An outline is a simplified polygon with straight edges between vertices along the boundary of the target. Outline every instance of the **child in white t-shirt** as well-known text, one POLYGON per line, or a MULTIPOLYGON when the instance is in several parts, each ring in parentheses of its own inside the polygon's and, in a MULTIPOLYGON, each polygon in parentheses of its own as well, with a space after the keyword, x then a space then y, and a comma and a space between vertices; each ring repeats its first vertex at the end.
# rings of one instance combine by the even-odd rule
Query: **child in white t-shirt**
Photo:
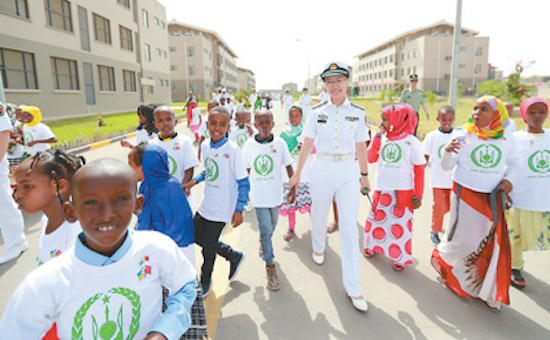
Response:
POLYGON ((514 107, 512 103, 510 102, 504 102, 504 106, 505 106, 508 113, 509 118, 508 121, 503 123, 506 131, 510 133, 513 133, 517 131, 517 125, 513 119, 512 119, 514 111, 514 107))
MULTIPOLYGON (((272 134, 274 124, 272 111, 263 111, 255 116, 255 126, 259 133, 245 143, 243 150, 247 170, 250 175, 251 191, 250 195, 251 203, 255 207, 260 233, 260 252, 266 264, 267 278, 267 288, 271 290, 280 290, 280 282, 278 278, 275 265, 273 261, 274 255, 272 240, 272 236, 278 222, 279 208, 283 200, 283 183, 282 172, 284 167, 290 179, 294 173, 290 153, 284 140, 272 134)), ((292 203, 295 198, 295 187, 288 193, 288 200, 292 203)))
POLYGON ((430 235, 431 241, 436 245, 440 243, 439 234, 442 230, 444 215, 449 212, 450 206, 450 192, 452 188, 452 175, 451 171, 441 169, 441 159, 444 147, 450 141, 455 119, 455 112, 453 108, 449 106, 444 106, 439 109, 437 119, 441 126, 436 130, 429 132, 426 136, 422 144, 422 148, 427 162, 431 160, 431 173, 430 184, 433 190, 432 223, 430 235))
POLYGON ((378 162, 376 185, 376 190, 373 196, 373 203, 366 222, 364 244, 365 255, 369 258, 377 253, 383 254, 393 261, 393 270, 402 271, 406 265, 412 264, 413 210, 420 207, 423 195, 425 159, 422 154, 421 145, 414 135, 417 119, 414 109, 408 104, 389 105, 381 110, 382 122, 376 135, 368 150, 368 159, 370 163, 378 162))
POLYGON ((40 109, 34 106, 23 106, 21 114, 22 116, 23 126, 22 130, 24 135, 25 150, 27 154, 32 156, 38 153, 51 148, 50 144, 58 142, 56 137, 48 126, 42 123, 42 115, 40 109))
POLYGON ((210 112, 208 119, 208 128, 212 137, 201 145, 202 162, 205 169, 199 176, 184 185, 184 189, 188 190, 200 182, 205 182, 205 187, 203 199, 194 218, 195 232, 195 242, 202 247, 203 263, 201 270, 201 282, 203 298, 209 294, 211 285, 211 277, 216 255, 222 256, 230 263, 229 280, 233 279, 236 275, 244 257, 242 252, 236 251, 226 244, 219 241, 220 234, 227 223, 231 223, 234 228, 242 224, 244 206, 248 199, 250 185, 244 162, 242 153, 238 146, 227 139, 226 135, 230 125, 230 113, 223 107, 215 107, 210 112))
MULTIPOLYGON (((198 131, 200 137, 199 141, 198 154, 198 160, 201 161, 201 146, 202 144, 205 140, 210 138, 210 133, 208 129, 207 124, 208 119, 202 119, 201 117, 201 124, 198 131)), ((207 107, 207 114, 215 107, 219 106, 219 104, 217 100, 212 100, 208 102, 207 107)))
MULTIPOLYGON (((148 143, 156 139, 158 135, 158 130, 154 124, 154 117, 153 113, 157 106, 156 104, 141 104, 137 109, 137 113, 139 121, 136 131, 136 139, 137 145, 143 143, 143 142, 148 143)), ((130 143, 124 139, 120 141, 121 146, 129 148, 133 148, 135 146, 130 143)))
MULTIPOLYGON (((200 164, 195 154, 193 144, 190 138, 184 135, 176 133, 175 129, 177 122, 173 108, 164 105, 156 108, 154 112, 155 122, 155 126, 160 130, 157 138, 150 143, 159 146, 168 152, 168 162, 170 174, 177 178, 183 184, 187 183, 193 178, 194 168, 200 164)), ((192 208, 195 206, 194 191, 187 192, 189 203, 192 208)))
POLYGON ((522 253, 528 250, 550 250, 550 202, 549 198, 550 186, 550 130, 542 128, 544 123, 548 116, 549 108, 547 101, 539 97, 533 97, 524 101, 520 107, 520 113, 523 120, 527 125, 526 129, 514 133, 519 158, 517 175, 514 182, 514 188, 511 193, 513 205, 508 217, 512 259, 512 279, 511 284, 517 288, 522 289, 527 285, 521 273, 524 263, 522 253))
POLYGON ((237 125, 230 129, 229 136, 229 140, 235 143, 242 149, 244 145, 249 138, 253 136, 254 132, 253 128, 249 126, 246 122, 246 117, 247 113, 243 110, 236 112, 235 119, 237 125))
POLYGON ((153 231, 128 231, 133 214, 139 212, 143 199, 137 196, 137 182, 135 173, 128 165, 113 159, 100 159, 78 170, 72 178, 71 189, 72 203, 64 205, 68 221, 80 221, 83 232, 78 236, 74 247, 28 274, 13 295, 0 327, 0 334, 7 339, 40 339, 55 321, 59 338, 103 339, 139 339, 159 337, 178 339, 190 326, 190 308, 195 298, 196 272, 177 246, 169 237, 153 231), (161 316, 162 296, 162 287, 166 287, 171 295, 166 301, 167 308, 161 316))
POLYGON ((189 108, 190 113, 191 111, 191 119, 189 123, 189 127, 195 138, 194 142, 198 142, 199 140, 199 133, 198 131, 201 124, 201 111, 196 101, 192 100, 190 103, 189 108))

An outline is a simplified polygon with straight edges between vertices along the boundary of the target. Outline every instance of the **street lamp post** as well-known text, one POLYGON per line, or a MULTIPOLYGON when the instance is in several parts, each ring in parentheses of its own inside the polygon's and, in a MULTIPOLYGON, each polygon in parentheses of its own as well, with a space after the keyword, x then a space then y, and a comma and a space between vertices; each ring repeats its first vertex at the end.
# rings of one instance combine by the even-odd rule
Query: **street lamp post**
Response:
POLYGON ((461 27, 462 0, 457 0, 457 7, 456 20, 454 29, 453 44, 453 53, 451 75, 450 86, 450 90, 449 105, 454 108, 456 107, 458 86, 459 60, 460 45, 461 27))

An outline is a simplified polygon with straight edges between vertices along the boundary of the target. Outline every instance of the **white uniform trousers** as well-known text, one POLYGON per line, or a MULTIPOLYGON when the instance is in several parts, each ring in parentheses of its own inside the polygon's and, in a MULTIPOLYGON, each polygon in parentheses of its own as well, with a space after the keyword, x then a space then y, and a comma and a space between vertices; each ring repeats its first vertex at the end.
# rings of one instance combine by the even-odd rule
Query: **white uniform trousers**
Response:
POLYGON ((17 207, 17 205, 12 197, 12 190, 10 186, 9 173, 7 168, 5 169, 0 169, 0 231, 3 238, 6 251, 15 246, 20 245, 26 241, 26 238, 24 234, 24 223, 22 213, 17 207))
POLYGON ((341 250, 341 257, 343 284, 348 295, 353 297, 362 295, 360 285, 360 252, 357 220, 360 198, 359 194, 360 188, 358 163, 353 158, 343 161, 336 161, 316 159, 312 165, 310 190, 312 199, 311 220, 311 228, 313 251, 320 253, 324 253, 326 246, 326 228, 328 216, 332 206, 333 198, 336 200, 339 218, 339 230, 341 250))

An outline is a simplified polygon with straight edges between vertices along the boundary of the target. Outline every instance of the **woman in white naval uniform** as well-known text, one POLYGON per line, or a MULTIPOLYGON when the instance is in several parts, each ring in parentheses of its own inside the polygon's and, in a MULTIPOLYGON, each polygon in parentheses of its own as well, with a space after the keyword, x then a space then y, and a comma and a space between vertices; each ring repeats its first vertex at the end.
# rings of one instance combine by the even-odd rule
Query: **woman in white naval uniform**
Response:
POLYGON ((301 150, 295 175, 290 179, 290 187, 296 186, 300 181, 300 175, 314 144, 317 150, 316 158, 311 168, 311 183, 310 190, 312 199, 311 226, 313 253, 313 261, 319 265, 323 265, 326 243, 326 225, 333 198, 336 200, 340 223, 341 256, 343 285, 355 308, 361 311, 366 311, 368 306, 362 295, 360 284, 360 254, 357 221, 360 191, 364 188, 370 189, 368 178, 368 167, 366 142, 369 138, 364 109, 350 102, 346 95, 349 78, 349 70, 345 64, 336 62, 328 65, 321 75, 330 97, 327 101, 314 107, 307 120, 303 134, 305 138, 301 150), (358 162, 354 161, 356 151, 358 156, 358 162))

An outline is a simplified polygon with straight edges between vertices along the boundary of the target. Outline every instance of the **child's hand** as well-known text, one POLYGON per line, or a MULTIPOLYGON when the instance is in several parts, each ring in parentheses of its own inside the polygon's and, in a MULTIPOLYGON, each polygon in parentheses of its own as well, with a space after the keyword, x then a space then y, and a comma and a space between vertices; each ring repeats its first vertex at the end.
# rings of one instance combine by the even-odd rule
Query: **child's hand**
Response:
POLYGON ((498 186, 501 190, 507 194, 508 194, 512 191, 513 187, 512 183, 509 181, 505 179, 504 179, 499 182, 498 186))
POLYGON ((287 202, 290 204, 294 203, 296 198, 296 187, 293 187, 289 192, 287 196, 287 202))
POLYGON ((413 208, 413 209, 417 209, 420 208, 420 207, 422 203, 421 199, 418 198, 414 196, 413 197, 411 201, 413 208))
POLYGON ((365 188, 367 188, 370 192, 371 188, 370 183, 368 177, 369 176, 361 176, 361 191, 365 188))
POLYGON ((235 228, 242 224, 243 220, 243 214, 244 213, 235 211, 233 215, 231 223, 233 228, 235 228))
POLYGON ((126 140, 121 140, 120 143, 122 147, 133 148, 133 145, 131 144, 126 140))
POLYGON ((289 188, 291 189, 296 188, 300 181, 300 177, 299 175, 295 173, 290 179, 289 182, 289 188))
POLYGON ((28 143, 27 146, 31 147, 35 145, 36 143, 37 145, 37 141, 32 141, 28 143))
POLYGON ((151 332, 143 339, 146 340, 167 340, 167 339, 163 334, 156 332, 151 332))
POLYGON ((458 150, 461 149, 461 145, 458 140, 458 137, 456 137, 445 147, 445 151, 447 152, 451 152, 458 153, 458 150))
POLYGON ((189 196, 190 190, 193 187, 197 184, 197 181, 194 179, 192 179, 192 180, 182 185, 183 190, 184 189, 186 196, 189 196))

